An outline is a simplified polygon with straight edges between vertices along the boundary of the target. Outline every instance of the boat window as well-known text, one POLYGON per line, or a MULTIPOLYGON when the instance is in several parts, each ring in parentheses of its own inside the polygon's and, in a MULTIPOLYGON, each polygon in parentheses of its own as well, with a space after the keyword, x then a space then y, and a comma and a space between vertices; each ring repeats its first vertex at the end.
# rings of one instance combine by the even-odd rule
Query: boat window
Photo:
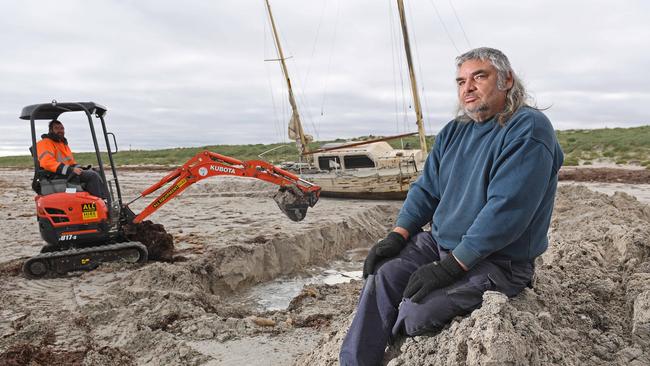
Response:
POLYGON ((319 156, 318 159, 318 163, 319 169, 324 170, 330 170, 339 169, 341 168, 340 159, 338 156, 319 156))
POLYGON ((366 168, 375 168, 375 162, 366 155, 351 155, 349 156, 344 156, 345 169, 366 168))

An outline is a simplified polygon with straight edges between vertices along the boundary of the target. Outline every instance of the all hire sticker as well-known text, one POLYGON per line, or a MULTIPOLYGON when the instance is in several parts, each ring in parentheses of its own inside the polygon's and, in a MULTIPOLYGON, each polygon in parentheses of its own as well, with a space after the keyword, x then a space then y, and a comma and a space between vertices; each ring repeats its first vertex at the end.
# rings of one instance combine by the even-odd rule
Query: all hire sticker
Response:
POLYGON ((95 203, 84 203, 86 204, 82 204, 82 216, 83 220, 86 220, 97 219, 98 217, 96 205, 95 203))

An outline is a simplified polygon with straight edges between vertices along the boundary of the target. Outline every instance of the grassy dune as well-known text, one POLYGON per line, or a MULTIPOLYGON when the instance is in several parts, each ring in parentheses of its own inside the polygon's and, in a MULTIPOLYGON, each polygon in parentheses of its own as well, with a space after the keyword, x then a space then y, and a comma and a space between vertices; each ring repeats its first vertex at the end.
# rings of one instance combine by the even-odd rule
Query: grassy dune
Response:
MULTIPOLYGON (((583 130, 569 130, 557 132, 560 143, 565 153, 565 166, 580 165, 588 165, 598 161, 608 161, 620 164, 632 164, 650 167, 650 125, 641 127, 583 130)), ((286 144, 275 144, 222 145, 154 150, 143 150, 121 151, 114 156, 116 165, 181 165, 196 153, 205 149, 242 160, 260 159, 259 154, 276 149, 263 155, 262 159, 275 163, 283 161, 299 161, 295 147, 292 143, 286 144)), ((33 167, 31 156, 12 156, 10 157, 0 157, 0 167, 33 167)), ((407 144, 414 148, 418 146, 417 137, 413 136, 405 139, 389 141, 395 148, 402 148, 402 144, 407 144)), ((80 164, 97 164, 93 153, 76 153, 75 157, 80 164)), ((315 149, 325 142, 336 142, 334 141, 326 141, 311 144, 310 148, 315 149)), ((429 148, 433 141, 433 137, 428 137, 429 148)), ((105 156, 104 163, 108 162, 105 156)))
POLYGON ((641 127, 583 130, 574 130, 558 131, 558 138, 566 156, 565 165, 588 165, 597 160, 605 160, 621 164, 632 164, 650 167, 650 125, 641 127))

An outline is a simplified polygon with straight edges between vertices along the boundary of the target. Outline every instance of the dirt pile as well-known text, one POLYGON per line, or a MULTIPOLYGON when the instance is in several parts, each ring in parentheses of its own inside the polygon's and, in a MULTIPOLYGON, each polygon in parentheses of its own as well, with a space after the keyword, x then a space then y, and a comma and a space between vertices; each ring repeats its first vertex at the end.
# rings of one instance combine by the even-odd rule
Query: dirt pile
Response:
POLYGON ((103 347, 99 349, 88 349, 81 351, 57 351, 52 347, 48 345, 35 346, 30 344, 16 344, 11 346, 8 350, 0 354, 0 364, 7 366, 19 366, 23 365, 38 366, 89 366, 93 365, 116 366, 125 366, 136 365, 131 356, 117 349, 109 347, 103 347))
MULTIPOLYGON (((435 335, 403 339, 391 349, 388 365, 434 364, 439 365, 646 365, 650 364, 650 207, 639 203, 632 197, 621 192, 609 197, 577 186, 566 186, 559 189, 554 215, 549 234, 550 244, 548 251, 537 260, 537 277, 533 289, 528 289, 512 300, 499 293, 489 292, 485 294, 483 307, 466 317, 459 317, 435 335)), ((332 326, 334 331, 310 354, 297 361, 297 365, 326 365, 335 364, 341 341, 351 320, 350 316, 332 326)))
POLYGON ((0 278, 7 276, 19 276, 22 272, 22 266, 25 260, 21 259, 17 259, 9 261, 0 264, 0 278))
POLYGON ((7 366, 32 365, 50 365, 55 366, 62 365, 81 365, 83 360, 83 352, 56 352, 47 346, 36 346, 28 344, 16 344, 11 346, 8 350, 0 354, 0 364, 7 366))
POLYGON ((137 224, 133 224, 133 223, 125 225, 124 230, 126 235, 129 240, 139 242, 143 244, 147 247, 148 255, 148 260, 172 261, 174 252, 173 236, 167 233, 163 225, 159 224, 154 224, 151 220, 146 220, 137 224))

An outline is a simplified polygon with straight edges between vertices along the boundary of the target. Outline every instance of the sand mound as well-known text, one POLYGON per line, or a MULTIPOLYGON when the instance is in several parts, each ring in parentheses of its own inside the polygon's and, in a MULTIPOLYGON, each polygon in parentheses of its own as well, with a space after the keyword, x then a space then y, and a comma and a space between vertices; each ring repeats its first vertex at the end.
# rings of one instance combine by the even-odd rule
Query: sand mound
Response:
MULTIPOLYGON (((618 193, 611 197, 590 191, 583 187, 567 186, 559 190, 551 228, 549 249, 537 262, 537 276, 534 289, 528 289, 514 299, 509 299, 497 292, 485 293, 483 307, 466 317, 458 317, 447 327, 435 335, 403 339, 401 343, 393 347, 389 365, 585 365, 649 365, 650 360, 650 208, 624 193, 618 193)), ((335 364, 340 343, 351 320, 351 316, 335 325, 336 331, 319 345, 317 349, 295 363, 301 365, 324 365, 335 364)))

